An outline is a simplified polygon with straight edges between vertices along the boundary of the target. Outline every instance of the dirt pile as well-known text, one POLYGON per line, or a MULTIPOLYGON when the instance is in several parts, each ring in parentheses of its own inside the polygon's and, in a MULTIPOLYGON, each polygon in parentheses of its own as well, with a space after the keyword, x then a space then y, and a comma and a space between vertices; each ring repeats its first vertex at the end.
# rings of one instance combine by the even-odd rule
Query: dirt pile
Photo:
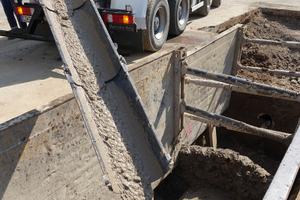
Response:
MULTIPOLYGON (((293 72, 300 71, 300 53, 299 49, 290 49, 286 47, 271 45, 264 45, 249 43, 245 43, 242 48, 241 65, 248 66, 260 67, 268 69, 272 69, 287 70, 293 72)), ((262 12, 256 12, 247 24, 245 36, 252 39, 265 39, 279 41, 300 41, 300 16, 290 17, 292 16, 282 17, 266 14, 262 12)), ((288 77, 278 75, 264 73, 252 72, 244 70, 239 70, 237 76, 255 81, 288 89, 298 91, 300 91, 300 78, 288 77)))
POLYGON ((204 185, 209 184, 214 187, 220 188, 230 193, 233 199, 245 198, 248 199, 262 199, 263 196, 271 180, 271 175, 264 169, 251 161, 248 157, 240 155, 240 154, 229 149, 214 149, 210 147, 202 147, 194 145, 189 147, 183 147, 180 154, 179 161, 180 168, 185 171, 185 177, 191 186, 204 185))

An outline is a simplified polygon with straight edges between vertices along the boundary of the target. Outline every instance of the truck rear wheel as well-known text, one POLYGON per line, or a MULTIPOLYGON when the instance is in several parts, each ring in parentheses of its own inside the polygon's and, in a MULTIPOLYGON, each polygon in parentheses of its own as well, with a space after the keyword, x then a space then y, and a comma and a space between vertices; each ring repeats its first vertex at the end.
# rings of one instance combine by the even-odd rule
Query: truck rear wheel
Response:
POLYGON ((215 7, 219 7, 221 4, 221 0, 213 0, 212 2, 212 6, 215 7))
POLYGON ((170 12, 170 26, 169 33, 173 35, 179 35, 184 32, 184 31, 186 27, 189 16, 190 1, 188 0, 169 0, 170 12))
POLYGON ((162 47, 165 42, 167 38, 170 24, 170 13, 169 6, 167 0, 149 0, 147 9, 146 18, 146 25, 147 27, 145 31, 144 29, 143 36, 143 42, 144 50, 151 51, 157 51, 162 47))
POLYGON ((201 8, 200 7, 197 11, 198 14, 203 16, 207 16, 210 10, 211 6, 212 0, 204 0, 204 4, 201 8))

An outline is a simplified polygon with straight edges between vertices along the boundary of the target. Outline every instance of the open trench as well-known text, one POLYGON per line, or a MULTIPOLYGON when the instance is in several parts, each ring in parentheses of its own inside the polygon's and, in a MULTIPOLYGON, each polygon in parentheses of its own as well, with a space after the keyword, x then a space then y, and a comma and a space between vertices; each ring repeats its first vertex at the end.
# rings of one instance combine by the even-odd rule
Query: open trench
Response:
MULTIPOLYGON (((155 189, 155 199, 159 200, 166 199, 219 199, 223 200, 232 199, 262 199, 286 151, 287 146, 274 141, 221 128, 217 128, 218 145, 216 149, 209 147, 208 132, 203 133, 191 147, 182 147, 179 157, 178 165, 172 173, 155 189)), ((291 101, 240 93, 232 92, 230 106, 222 115, 256 126, 293 134, 298 126, 300 102, 291 101)), ((242 15, 216 27, 209 27, 201 30, 220 32, 238 23, 247 24, 245 36, 249 38, 266 39, 280 41, 300 41, 300 15, 289 11, 274 11, 258 9, 242 15)), ((266 69, 277 69, 295 72, 300 71, 300 49, 290 49, 286 47, 247 43, 242 46, 241 65, 259 67, 266 69)), ((300 92, 300 78, 264 73, 252 72, 242 69, 237 72, 236 76, 258 82, 300 92)), ((294 187, 291 193, 298 194, 299 188, 294 187)), ((294 199, 292 194, 289 199, 294 199)))

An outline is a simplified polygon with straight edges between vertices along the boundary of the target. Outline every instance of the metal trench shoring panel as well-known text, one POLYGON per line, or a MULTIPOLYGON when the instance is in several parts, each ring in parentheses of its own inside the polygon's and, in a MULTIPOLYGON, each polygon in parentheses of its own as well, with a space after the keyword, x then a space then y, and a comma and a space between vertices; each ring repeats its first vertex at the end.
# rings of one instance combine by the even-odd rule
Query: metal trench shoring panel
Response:
MULTIPOLYGON (((284 89, 276 87, 263 84, 257 83, 244 79, 228 75, 216 73, 212 73, 201 69, 189 68, 186 64, 183 70, 183 74, 194 75, 202 78, 215 80, 216 81, 204 80, 197 80, 189 78, 185 78, 185 81, 181 84, 190 83, 203 86, 208 87, 222 88, 228 90, 265 96, 269 96, 277 98, 299 101, 300 99, 300 94, 294 91, 284 89)), ((196 120, 206 123, 210 120, 211 125, 222 126, 232 130, 234 130, 267 138, 289 145, 291 141, 293 136, 289 134, 277 131, 270 130, 262 128, 258 128, 236 120, 199 109, 190 106, 186 106, 184 101, 183 104, 183 111, 192 115, 200 117, 201 118, 197 118, 192 116, 190 118, 196 120)))
MULTIPOLYGON (((264 197, 264 200, 275 200, 288 199, 290 193, 299 170, 300 164, 300 129, 299 126, 295 134, 289 134, 281 132, 269 130, 252 126, 239 121, 235 120, 212 113, 184 105, 185 116, 192 119, 217 126, 223 126, 229 129, 257 135, 275 140, 283 143, 287 145, 288 149, 279 167, 271 184, 264 197)), ((189 78, 185 78, 185 83, 190 83, 203 86, 221 88, 239 92, 252 93, 258 95, 290 100, 295 101, 300 101, 299 93, 297 92, 263 84, 257 83, 244 79, 228 75, 206 72, 208 71, 189 68, 184 68, 185 74, 194 75, 202 78, 206 78, 200 80, 189 78), (211 79, 216 81, 206 80, 205 79, 211 79)))

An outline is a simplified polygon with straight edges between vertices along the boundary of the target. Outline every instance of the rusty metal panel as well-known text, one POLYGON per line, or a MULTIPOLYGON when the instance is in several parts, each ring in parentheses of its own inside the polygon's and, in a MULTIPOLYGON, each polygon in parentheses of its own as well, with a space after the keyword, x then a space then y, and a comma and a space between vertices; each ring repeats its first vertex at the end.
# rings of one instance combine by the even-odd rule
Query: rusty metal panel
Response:
POLYGON ((154 125, 157 132, 158 136, 165 148, 167 153, 170 153, 172 149, 172 143, 174 140, 174 123, 173 119, 174 115, 174 107, 173 103, 174 89, 174 83, 173 51, 152 61, 130 71, 129 73, 140 96, 144 105, 148 115, 154 125))
MULTIPOLYGON (((206 70, 210 72, 216 72, 226 74, 231 74, 235 52, 236 46, 236 36, 238 31, 238 27, 242 25, 238 25, 224 32, 216 37, 215 40, 206 46, 198 50, 194 51, 188 51, 187 54, 186 62, 189 67, 206 70)), ((214 113, 221 114, 229 105, 231 92, 222 89, 218 89, 207 87, 199 86, 191 84, 185 86, 185 101, 187 105, 200 109, 214 113)), ((182 133, 185 138, 185 143, 190 144, 203 133, 207 126, 207 124, 201 123, 186 118, 184 123, 185 127, 182 133)))
POLYGON ((5 123, 0 125, 0 139, 1 143, 0 148, 0 199, 78 199, 85 198, 90 199, 107 197, 107 199, 119 199, 119 196, 108 189, 104 184, 103 175, 98 161, 82 117, 73 95, 67 95, 43 107, 25 114, 5 123))

